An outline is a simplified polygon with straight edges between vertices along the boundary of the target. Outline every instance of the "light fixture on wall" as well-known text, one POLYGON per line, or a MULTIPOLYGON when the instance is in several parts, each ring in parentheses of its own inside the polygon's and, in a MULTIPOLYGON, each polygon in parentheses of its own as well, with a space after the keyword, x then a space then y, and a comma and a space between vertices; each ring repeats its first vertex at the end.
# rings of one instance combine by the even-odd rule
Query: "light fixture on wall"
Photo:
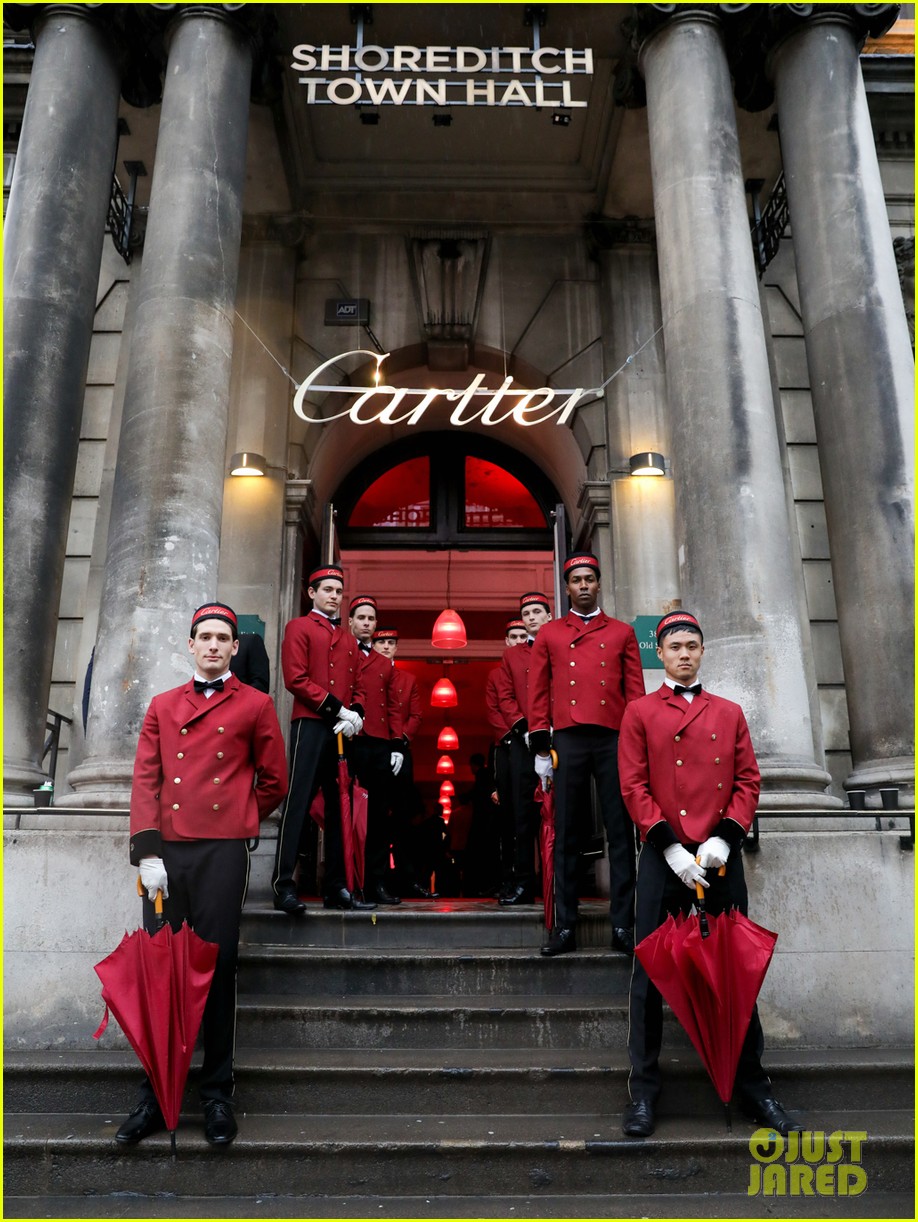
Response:
POLYGON ((646 451, 632 455, 629 460, 629 472, 631 476, 665 476, 665 459, 662 453, 650 451, 646 451))
POLYGON ((455 730, 450 726, 446 726, 440 731, 437 742, 437 749, 443 751, 453 751, 459 749, 459 737, 455 730))
POLYGON ((431 643, 434 647, 446 649, 455 649, 467 647, 467 636, 464 624, 457 612, 449 609, 450 596, 451 549, 448 553, 446 592, 447 609, 440 614, 435 622, 432 633, 431 643))
POLYGON ((455 787, 452 781, 447 779, 442 782, 440 786, 440 798, 451 798, 455 793, 455 787))
POLYGON ((378 111, 364 110, 360 110, 359 115, 361 124, 369 126, 375 126, 379 124, 380 115, 378 111))
POLYGON ((230 475, 235 476, 264 476, 267 466, 266 460, 263 455, 253 452, 238 452, 232 455, 230 463, 230 475))
POLYGON ((452 122, 452 114, 448 112, 444 113, 434 113, 432 117, 433 119, 433 125, 436 127, 449 127, 452 122))
POLYGON ((571 117, 570 113, 562 111, 557 111, 552 114, 552 125, 566 127, 570 125, 571 121, 571 117))
POLYGON ((455 766, 451 757, 444 753, 440 758, 437 764, 436 771, 438 775, 453 775, 455 772, 455 766))

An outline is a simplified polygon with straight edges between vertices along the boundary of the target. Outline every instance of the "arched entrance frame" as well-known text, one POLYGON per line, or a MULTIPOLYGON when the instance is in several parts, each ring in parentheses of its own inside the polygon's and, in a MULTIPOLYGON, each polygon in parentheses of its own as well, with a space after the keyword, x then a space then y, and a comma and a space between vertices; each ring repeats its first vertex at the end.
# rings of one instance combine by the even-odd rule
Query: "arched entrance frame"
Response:
MULTIPOLYGON (((310 427, 322 431, 313 452, 308 471, 317 509, 331 499, 348 474, 370 455, 400 439, 448 428, 448 405, 434 404, 416 425, 355 425, 348 418, 310 427)), ((527 428, 510 420, 488 427, 475 420, 456 431, 480 434, 511 447, 537 465, 556 488, 570 520, 574 538, 579 543, 580 512, 578 508, 582 487, 588 478, 585 458, 570 428, 550 421, 527 428)), ((479 373, 487 374, 487 384, 496 388, 505 376, 512 375, 521 388, 532 389, 548 384, 543 372, 491 349, 475 348, 469 366, 461 372, 431 371, 426 362, 426 345, 415 345, 390 354, 383 367, 387 384, 394 386, 464 388, 479 373)), ((376 367, 371 363, 352 374, 356 383, 369 384, 376 367)), ((345 409, 340 396, 335 396, 335 412, 345 409)))

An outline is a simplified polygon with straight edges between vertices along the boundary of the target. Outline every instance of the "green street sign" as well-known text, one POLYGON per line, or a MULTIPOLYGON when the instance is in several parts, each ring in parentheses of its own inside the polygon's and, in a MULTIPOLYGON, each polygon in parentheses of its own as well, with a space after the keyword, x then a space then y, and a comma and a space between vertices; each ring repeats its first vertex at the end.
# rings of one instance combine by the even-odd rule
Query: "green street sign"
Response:
POLYGON ((642 668, 647 669, 664 669, 663 664, 656 653, 656 627, 661 617, 660 615, 639 615, 631 622, 637 638, 641 656, 642 668))
POLYGON ((238 630, 241 633, 253 633, 259 635, 264 639, 265 633, 265 623, 259 615, 237 614, 238 630))

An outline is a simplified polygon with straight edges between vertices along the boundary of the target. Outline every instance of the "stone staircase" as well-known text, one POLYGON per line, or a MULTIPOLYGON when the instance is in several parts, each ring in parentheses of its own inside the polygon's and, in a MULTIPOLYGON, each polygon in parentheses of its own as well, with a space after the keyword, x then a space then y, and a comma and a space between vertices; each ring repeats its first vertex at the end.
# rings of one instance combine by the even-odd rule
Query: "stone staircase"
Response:
POLYGON ((752 1123, 734 1114, 731 1128, 690 1044, 674 1021, 667 1027, 665 1082, 657 1134, 647 1142, 623 1138, 619 1118, 626 1099, 626 1005, 630 961, 610 951, 604 903, 584 902, 576 954, 548 960, 537 954, 542 934, 539 909, 498 910, 493 903, 451 901, 356 913, 327 912, 316 906, 299 922, 256 903, 245 910, 240 976, 237 1075, 239 1137, 227 1151, 207 1147, 193 1086, 178 1134, 178 1159, 172 1161, 166 1133, 125 1151, 114 1144, 114 1131, 134 1101, 139 1074, 133 1053, 118 1049, 67 1049, 6 1053, 4 1085, 5 1217, 761 1217, 913 1217, 914 1076, 911 1050, 768 1049, 767 1060, 778 1096, 811 1130, 867 1132, 863 1158, 868 1188, 856 1198, 814 1195, 749 1196, 752 1123))

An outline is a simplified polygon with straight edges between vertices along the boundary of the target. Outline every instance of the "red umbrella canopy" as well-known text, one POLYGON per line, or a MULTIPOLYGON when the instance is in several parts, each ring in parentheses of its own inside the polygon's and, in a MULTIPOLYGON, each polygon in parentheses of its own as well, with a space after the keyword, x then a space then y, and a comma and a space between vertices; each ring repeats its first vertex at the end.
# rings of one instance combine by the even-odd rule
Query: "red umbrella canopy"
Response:
POLYGON ((552 789, 546 790, 538 783, 535 792, 535 800, 541 811, 539 834, 539 845, 542 863, 542 877, 544 920, 545 928, 551 932, 554 925, 554 892, 553 887, 555 828, 555 797, 552 789))
POLYGON ((176 1131, 184 1089, 218 954, 217 944, 204 941, 185 923, 177 934, 168 924, 152 936, 142 929, 125 935, 118 947, 94 968, 103 984, 102 996, 138 1057, 149 1078, 169 1130, 176 1131))
POLYGON ((638 944, 634 952, 690 1037, 722 1101, 728 1103, 732 1095, 737 1065, 755 1003, 773 954, 777 936, 734 909, 717 916, 708 916, 710 935, 703 939, 697 917, 671 914, 661 926, 638 944))

